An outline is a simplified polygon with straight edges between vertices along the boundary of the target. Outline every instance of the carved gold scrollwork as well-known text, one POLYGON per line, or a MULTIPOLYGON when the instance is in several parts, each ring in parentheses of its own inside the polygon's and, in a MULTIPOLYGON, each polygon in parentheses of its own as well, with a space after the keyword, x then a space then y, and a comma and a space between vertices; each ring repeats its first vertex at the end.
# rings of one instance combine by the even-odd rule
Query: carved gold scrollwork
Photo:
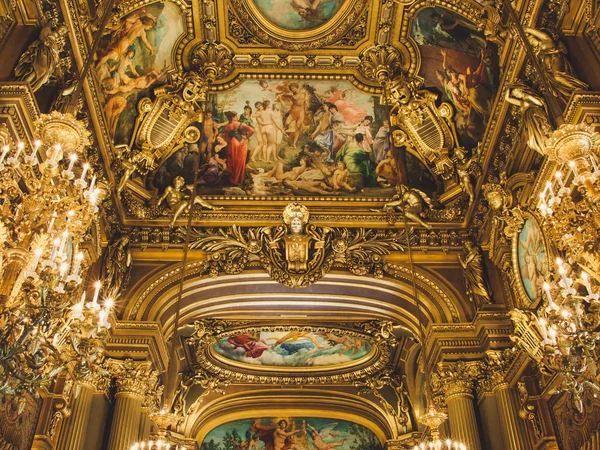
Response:
POLYGON ((190 248, 207 251, 209 259, 209 273, 215 277, 222 271, 228 274, 240 274, 251 261, 259 262, 265 271, 276 281, 289 287, 297 288, 311 285, 324 277, 335 263, 345 266, 352 273, 359 276, 370 275, 382 279, 384 271, 384 262, 383 257, 393 251, 404 251, 406 240, 406 231, 376 230, 318 227, 308 223, 308 214, 304 218, 298 217, 296 222, 286 217, 288 223, 272 227, 242 228, 237 226, 211 230, 192 229, 190 248))

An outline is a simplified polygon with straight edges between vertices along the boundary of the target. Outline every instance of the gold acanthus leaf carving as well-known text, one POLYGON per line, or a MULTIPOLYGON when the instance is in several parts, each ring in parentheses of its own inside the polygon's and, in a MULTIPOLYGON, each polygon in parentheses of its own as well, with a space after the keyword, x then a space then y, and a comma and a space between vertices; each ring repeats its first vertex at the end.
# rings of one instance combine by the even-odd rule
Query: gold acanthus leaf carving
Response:
POLYGON ((345 266, 352 274, 362 276, 371 275, 382 279, 384 272, 384 256, 393 251, 404 251, 406 244, 406 230, 394 231, 320 227, 308 224, 295 242, 288 238, 292 235, 287 225, 282 224, 274 227, 264 227, 248 228, 235 226, 228 228, 210 229, 206 230, 192 229, 190 248, 207 251, 209 259, 209 274, 215 278, 221 272, 228 274, 239 274, 252 262, 258 262, 274 280, 289 287, 306 287, 322 279, 335 263, 345 266), (295 256, 294 251, 304 254, 295 256))

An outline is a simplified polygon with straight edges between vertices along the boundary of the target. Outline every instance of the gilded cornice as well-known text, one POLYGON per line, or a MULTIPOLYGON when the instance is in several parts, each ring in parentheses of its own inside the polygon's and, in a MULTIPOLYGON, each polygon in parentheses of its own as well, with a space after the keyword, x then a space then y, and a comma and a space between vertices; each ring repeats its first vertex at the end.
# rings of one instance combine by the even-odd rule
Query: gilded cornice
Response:
POLYGON ((134 357, 137 359, 147 359, 152 362, 159 372, 165 371, 168 364, 168 351, 160 324, 153 322, 117 321, 112 322, 111 333, 106 345, 106 354, 114 358, 121 358, 134 357))
POLYGON ((426 342, 427 342, 430 365, 431 370, 437 361, 451 361, 465 358, 474 359, 483 359, 487 350, 500 350, 513 346, 509 337, 512 330, 512 323, 501 305, 488 305, 481 309, 476 315, 472 323, 448 324, 433 324, 429 330, 426 342))

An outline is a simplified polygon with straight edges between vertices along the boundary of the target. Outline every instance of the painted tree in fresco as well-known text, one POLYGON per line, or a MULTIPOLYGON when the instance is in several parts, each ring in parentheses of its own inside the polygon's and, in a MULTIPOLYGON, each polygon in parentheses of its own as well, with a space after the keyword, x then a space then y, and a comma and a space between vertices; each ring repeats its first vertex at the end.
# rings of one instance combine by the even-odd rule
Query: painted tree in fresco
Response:
POLYGON ((362 426, 355 424, 351 424, 348 428, 349 433, 355 436, 355 442, 352 446, 356 450, 382 450, 381 444, 377 439, 373 432, 362 426))

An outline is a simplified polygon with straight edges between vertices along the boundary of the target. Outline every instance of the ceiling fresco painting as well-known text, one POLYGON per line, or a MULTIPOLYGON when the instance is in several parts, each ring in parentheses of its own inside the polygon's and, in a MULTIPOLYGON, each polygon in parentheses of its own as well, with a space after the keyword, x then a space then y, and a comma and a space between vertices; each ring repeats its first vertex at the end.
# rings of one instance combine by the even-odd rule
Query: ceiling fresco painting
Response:
POLYGON ((273 24, 286 30, 295 31, 314 29, 324 24, 332 18, 348 0, 252 0, 261 13, 273 24))
POLYGON ((242 333, 221 338, 213 347, 216 352, 227 359, 255 365, 293 367, 327 366, 332 367, 357 361, 370 354, 374 347, 369 342, 358 336, 330 331, 318 332, 291 330, 279 332, 242 333))
POLYGON ((178 7, 168 2, 157 2, 137 9, 120 19, 112 31, 103 37, 100 43, 95 68, 96 77, 102 91, 105 117, 109 131, 114 140, 115 145, 129 144, 138 113, 137 104, 140 99, 149 96, 153 86, 165 81, 168 69, 172 67, 172 51, 185 29, 184 20, 178 7))
POLYGON ((296 417, 284 418, 264 418, 238 420, 221 425, 209 432, 204 439, 201 445, 201 450, 341 450, 382 450, 381 444, 373 432, 369 429, 361 425, 347 421, 321 418, 296 417))
MULTIPOLYGON (((215 135, 201 156, 202 162, 198 178, 199 192, 211 195, 292 196, 297 195, 390 197, 398 183, 405 183, 433 194, 439 189, 434 178, 418 159, 401 147, 393 148, 389 141, 390 130, 386 107, 379 104, 379 98, 360 91, 345 81, 297 80, 287 81, 248 80, 232 90, 214 95, 209 101, 215 135)), ((195 153, 185 148, 175 153, 155 173, 152 183, 161 192, 178 176, 183 176, 189 184, 193 183, 192 163, 195 153)))
POLYGON ((411 35, 418 44, 421 57, 421 67, 419 75, 425 79, 426 86, 437 88, 442 94, 441 101, 450 101, 454 108, 454 120, 461 145, 473 149, 483 138, 498 87, 499 72, 496 46, 486 41, 483 33, 477 30, 477 26, 466 19, 443 8, 436 7, 423 9, 413 21, 411 35))

